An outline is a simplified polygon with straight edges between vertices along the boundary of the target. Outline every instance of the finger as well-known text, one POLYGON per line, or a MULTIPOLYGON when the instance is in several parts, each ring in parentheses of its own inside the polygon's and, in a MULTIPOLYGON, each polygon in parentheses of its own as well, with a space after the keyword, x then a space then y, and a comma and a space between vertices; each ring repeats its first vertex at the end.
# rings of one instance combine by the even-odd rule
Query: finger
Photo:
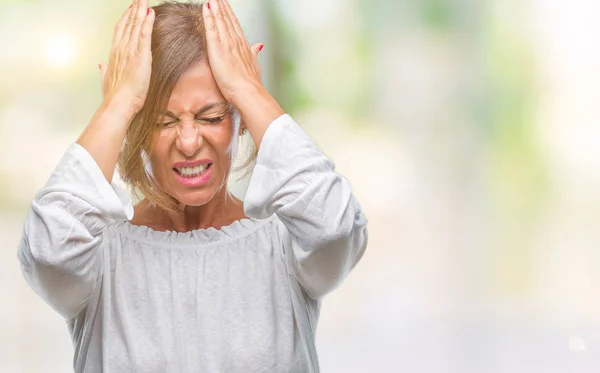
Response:
POLYGON ((105 64, 98 64, 99 68, 101 80, 101 90, 104 95, 105 93, 105 78, 107 70, 107 65, 105 64))
POLYGON ((220 38, 219 33, 216 27, 214 16, 210 8, 210 3, 207 2, 203 8, 203 11, 202 11, 205 28, 206 36, 209 46, 213 43, 220 43, 220 38))
POLYGON ((232 17, 235 18, 231 9, 230 5, 224 0, 214 0, 219 3, 218 7, 219 7, 222 19, 227 28, 228 33, 230 37, 235 38, 237 33, 234 26, 232 17))
POLYGON ((142 55, 145 53, 151 53, 151 37, 153 28, 153 24, 155 19, 155 13, 152 8, 148 8, 147 15, 142 23, 137 48, 139 54, 142 55))
POLYGON ((235 32, 235 34, 245 40, 242 28, 237 17, 234 12, 228 0, 221 0, 222 8, 228 16, 228 25, 231 31, 235 32))
POLYGON ((251 48, 250 47, 252 53, 255 58, 258 58, 258 55, 262 50, 264 48, 264 44, 260 43, 259 43, 252 45, 251 48))
POLYGON ((215 25, 219 33, 220 40, 223 44, 223 42, 227 41, 229 34, 230 34, 226 20, 226 13, 224 13, 219 0, 213 0, 209 2, 211 12, 212 12, 215 25))
POLYGON ((118 46, 121 41, 123 37, 125 28, 126 28, 127 22, 130 16, 132 7, 130 6, 124 13, 119 20, 115 28, 114 36, 113 41, 113 46, 118 46))
POLYGON ((262 82, 262 75, 260 66, 258 63, 258 55, 262 50, 264 48, 264 44, 260 43, 259 43, 252 45, 250 48, 251 52, 254 57, 256 61, 256 66, 258 79, 262 82))
POLYGON ((138 7, 136 11, 136 15, 133 24, 129 41, 130 47, 132 51, 137 51, 137 47, 139 40, 140 32, 145 18, 149 15, 148 0, 138 0, 138 7))
POLYGON ((105 64, 98 64, 99 69, 101 76, 102 81, 104 81, 104 78, 106 74, 107 69, 107 65, 105 64))
POLYGON ((123 36, 120 45, 125 47, 128 43, 131 35, 131 31, 133 27, 134 20, 136 15, 137 8, 137 4, 139 0, 133 0, 133 2, 129 10, 129 15, 123 32, 123 36))

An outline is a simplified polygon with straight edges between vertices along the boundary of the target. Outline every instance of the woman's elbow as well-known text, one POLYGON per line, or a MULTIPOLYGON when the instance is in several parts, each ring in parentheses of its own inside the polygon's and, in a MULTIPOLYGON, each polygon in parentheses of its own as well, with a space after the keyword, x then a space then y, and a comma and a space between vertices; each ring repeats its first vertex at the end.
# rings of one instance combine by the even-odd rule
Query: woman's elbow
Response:
POLYGON ((368 238, 366 227, 357 227, 357 229, 349 232, 338 231, 336 234, 323 235, 320 243, 321 247, 314 252, 304 262, 300 264, 300 272, 303 278, 298 280, 303 283, 306 292, 314 299, 319 299, 330 293, 339 287, 349 273, 361 259, 366 249, 368 238))

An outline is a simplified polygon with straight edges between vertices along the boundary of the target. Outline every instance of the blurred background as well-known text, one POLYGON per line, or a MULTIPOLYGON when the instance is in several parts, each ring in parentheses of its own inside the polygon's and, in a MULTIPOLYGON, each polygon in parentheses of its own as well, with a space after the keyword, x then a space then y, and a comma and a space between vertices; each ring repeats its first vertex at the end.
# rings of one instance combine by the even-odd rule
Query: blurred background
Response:
MULTIPOLYGON (((325 299, 318 329, 317 345, 323 373, 404 372, 480 373, 555 372, 600 372, 600 351, 600 94, 599 1, 585 0, 231 0, 250 41, 266 43, 260 57, 266 86, 313 137, 350 181, 371 225, 368 252, 343 285, 325 299)), ((71 372, 73 350, 65 322, 35 295, 22 278, 15 253, 30 200, 45 182, 62 154, 83 130, 101 100, 97 63, 106 61, 115 22, 128 5, 126 0, 0 0, 0 241, 0 372, 71 372)))

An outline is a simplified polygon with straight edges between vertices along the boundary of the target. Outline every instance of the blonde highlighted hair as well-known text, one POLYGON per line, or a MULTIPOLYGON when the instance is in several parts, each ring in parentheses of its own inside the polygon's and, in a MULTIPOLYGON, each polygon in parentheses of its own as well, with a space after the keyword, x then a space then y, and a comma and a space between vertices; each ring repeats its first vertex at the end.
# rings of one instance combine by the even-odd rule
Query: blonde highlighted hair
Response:
MULTIPOLYGON (((159 119, 166 111, 170 96, 176 84, 185 71, 192 65, 200 61, 207 61, 207 46, 202 11, 203 3, 189 2, 184 3, 168 1, 152 8, 155 12, 155 20, 152 36, 152 70, 149 88, 144 106, 133 119, 127 131, 124 144, 118 160, 118 170, 121 177, 137 198, 145 198, 151 203, 168 211, 176 211, 177 201, 160 187, 149 171, 149 160, 146 155, 152 152, 154 134, 160 130, 159 119)), ((232 137, 230 147, 232 167, 231 171, 242 171, 242 177, 250 170, 256 158, 257 153, 250 140, 243 160, 235 164, 238 146, 238 134, 240 123, 239 113, 232 109, 232 137)))

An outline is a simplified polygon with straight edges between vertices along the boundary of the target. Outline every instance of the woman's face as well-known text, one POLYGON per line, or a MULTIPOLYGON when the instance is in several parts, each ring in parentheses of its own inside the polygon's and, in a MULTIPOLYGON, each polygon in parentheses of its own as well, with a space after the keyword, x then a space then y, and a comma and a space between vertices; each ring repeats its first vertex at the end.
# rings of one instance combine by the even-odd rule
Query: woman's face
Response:
POLYGON ((208 64, 204 62, 199 62, 188 69, 176 84, 168 103, 167 112, 158 121, 164 127, 154 136, 155 146, 150 158, 153 175, 159 185, 170 195, 184 205, 199 206, 206 204, 220 191, 224 190, 231 164, 229 148, 233 133, 230 106, 225 100, 218 88, 208 64))

